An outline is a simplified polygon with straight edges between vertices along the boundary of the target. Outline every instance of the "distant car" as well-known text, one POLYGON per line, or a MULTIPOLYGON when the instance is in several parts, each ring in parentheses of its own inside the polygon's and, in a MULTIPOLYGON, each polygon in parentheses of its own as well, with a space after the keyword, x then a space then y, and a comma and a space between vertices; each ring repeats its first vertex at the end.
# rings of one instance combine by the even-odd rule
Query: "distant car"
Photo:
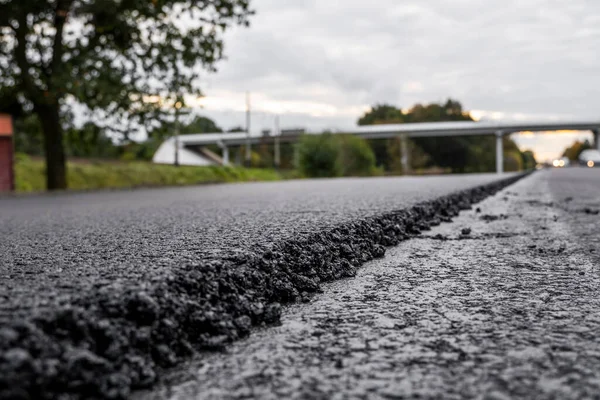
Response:
POLYGON ((600 151, 592 149, 588 149, 583 151, 579 156, 579 161, 581 165, 589 167, 600 167, 600 151))
POLYGON ((568 157, 562 157, 562 158, 554 160, 553 162, 553 166, 559 168, 565 167, 569 166, 570 162, 570 161, 568 157))

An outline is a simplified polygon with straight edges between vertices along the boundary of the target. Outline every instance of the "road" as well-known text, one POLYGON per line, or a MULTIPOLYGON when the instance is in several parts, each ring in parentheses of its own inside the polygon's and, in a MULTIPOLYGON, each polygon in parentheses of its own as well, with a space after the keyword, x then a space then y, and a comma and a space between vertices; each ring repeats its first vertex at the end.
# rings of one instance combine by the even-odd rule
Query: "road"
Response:
POLYGON ((160 389, 141 393, 138 398, 165 399, 246 399, 252 398, 371 399, 422 398, 532 399, 599 398, 600 388, 600 310, 600 170, 568 169, 537 172, 478 204, 476 209, 464 212, 451 223, 441 225, 389 250, 384 258, 367 263, 355 277, 323 285, 323 292, 306 304, 285 308, 279 326, 259 330, 220 353, 201 355, 185 367, 172 371, 160 389))
POLYGON ((418 234, 420 230, 452 218, 459 211, 519 177, 512 175, 474 175, 470 176, 411 178, 346 179, 206 186, 200 187, 0 198, 1 253, 0 356, 0 398, 84 398, 88 397, 125 398, 134 390, 152 386, 165 370, 186 360, 199 349, 219 349, 247 335, 252 327, 279 322, 282 304, 308 300, 320 290, 320 283, 354 275, 362 263, 385 254, 385 247, 418 234))

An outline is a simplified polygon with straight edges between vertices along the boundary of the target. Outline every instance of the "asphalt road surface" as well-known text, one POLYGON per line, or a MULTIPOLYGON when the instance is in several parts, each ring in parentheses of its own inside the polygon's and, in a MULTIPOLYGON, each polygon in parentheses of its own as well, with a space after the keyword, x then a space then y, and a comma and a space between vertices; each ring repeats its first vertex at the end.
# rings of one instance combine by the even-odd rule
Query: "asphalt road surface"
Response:
MULTIPOLYGON (((79 398, 93 396, 124 399, 133 390, 152 386, 163 372, 187 359, 198 349, 221 349, 230 342, 248 335, 252 326, 279 322, 282 304, 299 300, 308 301, 320 288, 320 283, 354 275, 364 262, 384 255, 385 247, 418 234, 423 229, 454 217, 460 209, 500 188, 497 174, 417 178, 349 179, 209 186, 185 188, 0 198, 0 231, 0 398, 79 398)), ((503 175, 503 185, 517 176, 503 175)))
POLYGON ((539 171, 478 204, 475 209, 463 213, 451 223, 443 224, 389 250, 384 258, 369 262, 354 277, 323 285, 323 291, 306 304, 290 306, 283 311, 280 326, 260 329, 220 353, 203 354, 184 367, 170 371, 166 384, 151 392, 140 392, 136 398, 165 399, 268 399, 273 398, 322 399, 389 399, 410 398, 545 399, 600 398, 600 201, 600 169, 571 169, 539 171))
POLYGON ((2 230, 0 272, 4 282, 1 295, 8 301, 0 309, 0 318, 4 319, 55 305, 79 296, 91 286, 97 287, 106 281, 128 283, 152 279, 168 270, 201 260, 239 258, 266 251, 274 244, 351 221, 405 208, 454 192, 498 180, 495 174, 483 175, 413 178, 349 179, 279 182, 91 193, 48 195, 0 199, 0 225, 2 230))

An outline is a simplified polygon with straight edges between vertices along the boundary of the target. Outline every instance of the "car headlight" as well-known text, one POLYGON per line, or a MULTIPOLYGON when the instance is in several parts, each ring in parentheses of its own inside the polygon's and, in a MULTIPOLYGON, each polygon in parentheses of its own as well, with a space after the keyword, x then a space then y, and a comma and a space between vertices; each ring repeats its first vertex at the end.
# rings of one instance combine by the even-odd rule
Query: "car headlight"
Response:
POLYGON ((595 164, 594 161, 590 160, 587 162, 587 166, 591 168, 592 166, 593 168, 595 164))

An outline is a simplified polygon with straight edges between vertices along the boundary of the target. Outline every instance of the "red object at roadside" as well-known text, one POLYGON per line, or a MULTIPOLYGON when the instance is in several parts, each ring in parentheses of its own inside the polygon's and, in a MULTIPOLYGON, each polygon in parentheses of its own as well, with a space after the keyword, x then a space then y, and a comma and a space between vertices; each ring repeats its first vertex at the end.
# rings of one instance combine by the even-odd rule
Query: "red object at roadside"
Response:
POLYGON ((14 190, 13 154, 13 145, 12 141, 13 131, 12 119, 10 115, 4 114, 0 114, 0 192, 5 192, 14 190))

